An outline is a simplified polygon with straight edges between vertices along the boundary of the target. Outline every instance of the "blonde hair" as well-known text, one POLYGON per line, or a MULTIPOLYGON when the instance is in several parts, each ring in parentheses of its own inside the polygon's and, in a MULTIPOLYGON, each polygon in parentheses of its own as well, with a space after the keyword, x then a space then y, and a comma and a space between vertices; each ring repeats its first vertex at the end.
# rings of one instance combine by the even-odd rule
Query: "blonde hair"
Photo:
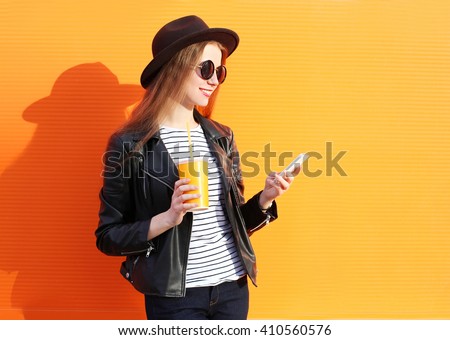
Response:
MULTIPOLYGON (((219 43, 215 41, 206 41, 190 45, 174 55, 170 61, 162 67, 157 76, 148 87, 143 97, 133 110, 128 121, 127 120, 120 130, 126 132, 135 132, 142 133, 145 135, 135 148, 138 149, 143 145, 158 131, 166 113, 171 111, 176 104, 182 101, 186 94, 186 82, 192 71, 192 65, 197 64, 206 45, 213 43, 217 45, 222 52, 222 64, 224 64, 227 56, 227 50, 219 43)), ((213 107, 218 94, 219 86, 210 98, 207 107, 195 107, 203 116, 208 117, 212 114, 213 107)))

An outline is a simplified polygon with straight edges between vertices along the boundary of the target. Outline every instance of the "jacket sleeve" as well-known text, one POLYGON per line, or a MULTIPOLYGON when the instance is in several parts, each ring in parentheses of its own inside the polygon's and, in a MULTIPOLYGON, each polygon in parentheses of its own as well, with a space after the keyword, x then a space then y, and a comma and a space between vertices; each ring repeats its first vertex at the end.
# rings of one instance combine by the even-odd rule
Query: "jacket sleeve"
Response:
POLYGON ((237 185, 240 204, 240 209, 245 221, 248 233, 251 234, 278 218, 276 201, 274 201, 271 207, 264 214, 259 206, 259 196, 262 191, 261 191, 256 194, 246 202, 244 196, 244 185, 240 163, 240 156, 234 138, 233 133, 231 136, 231 146, 232 168, 233 177, 237 185))
POLYGON ((103 180, 103 186, 100 192, 99 224, 95 232, 97 249, 108 255, 125 255, 126 252, 142 251, 148 248, 149 243, 147 239, 150 224, 150 220, 135 221, 133 214, 133 198, 130 192, 130 187, 129 183, 132 179, 133 171, 132 163, 133 161, 131 157, 127 157, 128 153, 125 144, 118 134, 114 134, 110 139, 105 153, 103 159, 104 169, 102 174, 103 180))

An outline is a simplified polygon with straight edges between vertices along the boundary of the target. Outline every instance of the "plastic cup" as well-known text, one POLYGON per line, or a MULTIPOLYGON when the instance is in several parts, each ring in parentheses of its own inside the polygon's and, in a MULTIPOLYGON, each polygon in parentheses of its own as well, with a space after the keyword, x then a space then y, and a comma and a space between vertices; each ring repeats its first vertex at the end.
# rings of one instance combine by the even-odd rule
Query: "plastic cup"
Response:
POLYGON ((178 161, 178 171, 180 179, 185 178, 189 178, 190 180, 189 184, 197 186, 199 190, 189 191, 184 192, 187 194, 196 194, 200 193, 202 195, 198 198, 196 198, 185 201, 185 203, 196 203, 199 205, 197 207, 189 210, 190 211, 195 211, 204 210, 208 209, 209 205, 208 188, 208 163, 207 159, 201 158, 196 158, 192 159, 186 159, 178 161))

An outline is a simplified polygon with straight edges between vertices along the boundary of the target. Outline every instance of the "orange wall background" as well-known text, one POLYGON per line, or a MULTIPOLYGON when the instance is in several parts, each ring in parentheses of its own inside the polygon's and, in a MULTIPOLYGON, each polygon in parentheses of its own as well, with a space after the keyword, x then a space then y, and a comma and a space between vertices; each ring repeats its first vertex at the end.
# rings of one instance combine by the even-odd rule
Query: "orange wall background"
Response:
MULTIPOLYGON (((252 237, 259 264, 259 288, 251 288, 250 319, 303 319, 340 318, 421 319, 450 317, 450 182, 449 178, 450 154, 450 2, 442 0, 297 0, 231 1, 215 4, 210 1, 58 1, 4 0, 0 2, 1 91, 0 142, 0 319, 145 319, 143 298, 118 273, 121 258, 107 257, 96 250, 93 232, 96 228, 102 152, 109 134, 125 119, 126 108, 140 97, 139 74, 151 57, 151 38, 163 24, 182 15, 197 14, 213 27, 228 27, 238 32, 242 43, 228 62, 229 75, 216 106, 214 118, 233 127, 241 153, 251 151, 260 153, 254 160, 263 169, 262 153, 267 143, 276 154, 315 151, 325 158, 309 160, 309 171, 323 170, 322 176, 299 175, 290 191, 278 201, 280 219, 252 237), (332 157, 346 150, 339 163, 346 175, 333 169, 327 176, 326 145, 332 145, 332 157)), ((262 187, 265 174, 245 177, 247 198, 262 187)), ((276 156, 270 160, 272 170, 282 170, 276 156)))

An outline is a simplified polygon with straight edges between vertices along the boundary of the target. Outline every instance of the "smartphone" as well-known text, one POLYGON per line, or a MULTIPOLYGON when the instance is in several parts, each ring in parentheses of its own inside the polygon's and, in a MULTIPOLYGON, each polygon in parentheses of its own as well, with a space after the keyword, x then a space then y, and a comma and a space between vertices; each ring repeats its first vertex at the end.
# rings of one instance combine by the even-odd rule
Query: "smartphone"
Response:
POLYGON ((296 176, 300 172, 302 163, 309 158, 309 155, 305 153, 301 153, 279 174, 285 173, 287 177, 288 176, 292 177, 296 176))

